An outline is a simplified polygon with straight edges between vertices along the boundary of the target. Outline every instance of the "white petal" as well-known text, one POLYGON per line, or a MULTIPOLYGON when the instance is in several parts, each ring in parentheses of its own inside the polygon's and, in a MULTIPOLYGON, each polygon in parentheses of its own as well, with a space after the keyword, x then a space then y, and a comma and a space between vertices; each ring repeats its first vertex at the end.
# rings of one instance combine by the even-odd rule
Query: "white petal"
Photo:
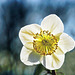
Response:
POLYGON ((60 38, 60 35, 63 33, 59 33, 55 35, 55 36, 57 40, 58 42, 60 38))
POLYGON ((58 55, 55 53, 52 55, 53 59, 53 65, 55 69, 58 69, 62 66, 64 62, 65 57, 64 53, 63 55, 58 55), (57 68, 55 68, 55 67, 56 67, 57 68))
POLYGON ((74 41, 68 34, 64 33, 62 35, 61 33, 60 39, 58 43, 58 45, 62 50, 64 53, 65 53, 72 50, 74 47, 74 41))
POLYGON ((48 69, 53 70, 58 69, 63 65, 64 61, 65 55, 58 55, 54 53, 55 54, 45 56, 45 57, 46 58, 41 61, 42 65, 48 69), (44 61, 45 59, 45 63, 44 65, 44 61))
POLYGON ((33 42, 26 42, 25 47, 29 49, 32 49, 33 51, 33 42))
POLYGON ((23 44, 24 46, 26 43, 27 42, 33 42, 33 35, 40 32, 41 28, 39 25, 35 24, 30 24, 32 25, 29 25, 22 27, 19 33, 19 37, 21 41, 23 44))
POLYGON ((53 33, 51 34, 55 34, 54 35, 58 33, 62 33, 64 29, 64 28, 63 24, 61 20, 57 15, 53 14, 50 15, 44 18, 42 22, 41 21, 41 26, 43 30, 49 30, 49 31, 53 33))
POLYGON ((20 58, 22 62, 26 65, 30 65, 39 64, 40 62, 39 63, 40 57, 40 55, 36 54, 36 53, 31 51, 31 50, 28 49, 23 46, 22 50, 21 51, 20 58))
POLYGON ((61 55, 65 53, 58 47, 55 51, 56 54, 61 55))

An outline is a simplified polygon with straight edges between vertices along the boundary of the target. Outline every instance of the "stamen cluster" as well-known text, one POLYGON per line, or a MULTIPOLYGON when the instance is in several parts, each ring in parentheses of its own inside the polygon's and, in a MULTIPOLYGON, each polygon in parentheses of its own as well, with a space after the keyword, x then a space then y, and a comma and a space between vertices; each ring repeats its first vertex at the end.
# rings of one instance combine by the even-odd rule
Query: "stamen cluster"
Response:
POLYGON ((56 38, 53 34, 50 33, 52 32, 47 31, 43 30, 45 31, 41 31, 38 35, 38 33, 34 35, 33 39, 34 37, 33 44, 34 51, 42 55, 52 55, 50 54, 54 53, 58 46, 57 42, 58 44, 58 42, 56 38))

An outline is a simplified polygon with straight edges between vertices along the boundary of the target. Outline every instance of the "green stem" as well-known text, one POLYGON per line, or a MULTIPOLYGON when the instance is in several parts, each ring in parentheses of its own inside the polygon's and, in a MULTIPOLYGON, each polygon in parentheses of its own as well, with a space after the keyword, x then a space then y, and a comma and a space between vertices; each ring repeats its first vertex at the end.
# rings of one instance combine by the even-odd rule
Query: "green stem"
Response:
POLYGON ((55 70, 52 70, 52 75, 56 75, 55 70))
POLYGON ((50 70, 47 69, 47 74, 49 74, 56 75, 55 70, 51 70, 53 71, 51 73, 50 70))
POLYGON ((50 71, 50 70, 47 69, 47 74, 52 74, 50 71))

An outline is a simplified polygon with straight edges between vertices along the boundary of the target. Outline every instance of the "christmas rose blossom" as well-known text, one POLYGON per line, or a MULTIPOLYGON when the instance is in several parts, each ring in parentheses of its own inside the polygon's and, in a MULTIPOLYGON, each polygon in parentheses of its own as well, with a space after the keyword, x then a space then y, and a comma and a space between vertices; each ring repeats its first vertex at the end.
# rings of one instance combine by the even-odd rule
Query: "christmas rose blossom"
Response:
POLYGON ((64 62, 65 57, 65 53, 71 51, 74 47, 74 41, 68 34, 64 33, 63 34, 64 27, 62 22, 58 16, 54 14, 52 14, 48 16, 43 19, 41 23, 41 26, 37 24, 32 24, 22 27, 19 33, 19 37, 21 41, 23 44, 22 50, 21 51, 20 58, 23 63, 27 65, 31 65, 40 64, 40 63, 45 67, 48 69, 52 70, 57 69, 59 69, 62 65, 64 62))

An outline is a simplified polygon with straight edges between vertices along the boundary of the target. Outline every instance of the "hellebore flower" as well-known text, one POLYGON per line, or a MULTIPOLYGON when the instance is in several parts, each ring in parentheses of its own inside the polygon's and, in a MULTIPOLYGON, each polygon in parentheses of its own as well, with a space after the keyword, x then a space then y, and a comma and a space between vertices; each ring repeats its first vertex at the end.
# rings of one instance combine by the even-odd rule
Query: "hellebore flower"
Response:
POLYGON ((44 18, 42 22, 41 21, 41 26, 37 24, 32 24, 22 27, 19 33, 19 37, 24 46, 23 47, 21 51, 20 58, 23 63, 27 65, 33 65, 41 63, 42 65, 48 69, 52 70, 57 69, 59 69, 62 65, 64 62, 65 57, 65 53, 71 51, 74 47, 74 41, 68 34, 64 33, 63 34, 64 27, 62 22, 58 16, 54 14, 52 14, 44 18))

